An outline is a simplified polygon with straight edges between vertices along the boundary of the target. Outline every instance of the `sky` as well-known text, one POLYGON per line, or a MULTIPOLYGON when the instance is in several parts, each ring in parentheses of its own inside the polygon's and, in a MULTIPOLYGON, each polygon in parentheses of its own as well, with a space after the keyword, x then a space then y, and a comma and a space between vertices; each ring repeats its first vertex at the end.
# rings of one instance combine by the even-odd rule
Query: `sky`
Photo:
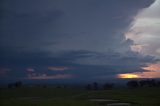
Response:
POLYGON ((160 0, 13 0, 1 0, 0 7, 0 62, 0 83, 6 83, 19 80, 23 81, 38 82, 78 82, 116 80, 123 78, 160 78, 160 35, 159 37, 160 29, 160 0))

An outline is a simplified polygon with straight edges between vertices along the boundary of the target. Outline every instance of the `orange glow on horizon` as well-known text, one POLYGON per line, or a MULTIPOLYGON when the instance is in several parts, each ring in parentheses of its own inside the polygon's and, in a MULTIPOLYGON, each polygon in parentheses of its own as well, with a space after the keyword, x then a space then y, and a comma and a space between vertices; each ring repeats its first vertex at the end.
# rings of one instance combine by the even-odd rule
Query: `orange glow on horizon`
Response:
POLYGON ((146 72, 136 72, 130 73, 118 74, 117 77, 120 78, 160 78, 160 63, 155 63, 157 64, 150 64, 146 67, 142 67, 142 69, 146 70, 146 72))
POLYGON ((139 78, 139 76, 135 74, 125 73, 127 74, 118 74, 118 78, 139 78))

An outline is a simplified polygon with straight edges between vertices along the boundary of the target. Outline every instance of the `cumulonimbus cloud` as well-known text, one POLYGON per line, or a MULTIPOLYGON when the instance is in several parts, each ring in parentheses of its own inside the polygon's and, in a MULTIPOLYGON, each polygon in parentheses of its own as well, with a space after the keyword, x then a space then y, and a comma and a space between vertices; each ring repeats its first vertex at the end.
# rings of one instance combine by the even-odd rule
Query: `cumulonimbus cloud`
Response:
MULTIPOLYGON (((130 39, 134 41, 134 45, 131 45, 132 52, 133 51, 140 53, 144 55, 151 55, 157 58, 160 58, 160 21, 160 11, 159 13, 160 7, 160 0, 155 0, 155 2, 147 8, 144 9, 138 13, 132 25, 129 30, 125 35, 127 39, 130 39)), ((158 61, 157 63, 149 64, 145 67, 142 67, 143 70, 146 70, 146 72, 137 72, 121 74, 118 74, 118 77, 123 78, 159 78, 160 76, 159 67, 160 69, 160 64, 158 61)))
POLYGON ((143 53, 141 54, 151 55, 155 56, 160 57, 160 46, 159 48, 160 42, 159 43, 160 39, 160 11, 159 13, 160 7, 160 0, 155 0, 155 2, 147 8, 145 8, 137 14, 133 23, 131 27, 127 33, 126 34, 126 38, 129 39, 133 40, 135 44, 131 46, 132 50, 138 52, 143 53))

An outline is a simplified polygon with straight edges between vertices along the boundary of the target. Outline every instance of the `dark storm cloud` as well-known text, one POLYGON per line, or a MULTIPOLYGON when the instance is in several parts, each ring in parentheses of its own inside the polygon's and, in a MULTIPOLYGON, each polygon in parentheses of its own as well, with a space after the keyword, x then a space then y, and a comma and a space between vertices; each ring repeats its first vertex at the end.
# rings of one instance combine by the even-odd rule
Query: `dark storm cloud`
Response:
POLYGON ((1 19, 10 18, 14 18, 18 20, 19 18, 19 21, 28 20, 28 22, 49 22, 53 20, 55 20, 62 16, 63 15, 63 11, 57 10, 48 11, 42 12, 31 12, 33 11, 29 12, 20 12, 9 10, 2 10, 1 13, 2 13, 1 15, 1 19))
POLYGON ((36 53, 21 55, 19 54, 15 57, 11 57, 8 59, 3 57, 3 61, 1 61, 1 67, 12 69, 9 74, 8 79, 13 79, 11 78, 18 79, 23 79, 23 78, 27 79, 28 75, 30 75, 27 70, 30 68, 30 69, 34 70, 33 78, 32 79, 31 75, 29 79, 35 80, 33 79, 50 79, 53 77, 54 80, 54 76, 61 75, 70 75, 75 77, 71 77, 71 79, 75 78, 78 80, 89 80, 93 80, 100 77, 105 75, 106 79, 111 76, 113 77, 111 78, 115 78, 117 74, 123 73, 134 72, 141 72, 145 71, 140 67, 144 67, 147 65, 144 63, 149 63, 154 62, 157 60, 153 58, 155 57, 147 56, 143 56, 132 52, 130 53, 126 53, 129 55, 117 53, 113 52, 115 51, 110 51, 106 54, 99 53, 86 51, 73 51, 69 52, 64 52, 59 55, 60 56, 52 57, 47 57, 50 55, 46 53, 36 53), (48 69, 49 67, 56 68, 56 69, 60 67, 67 69, 66 71, 51 71, 48 69))
MULTIPOLYGON (((137 53, 131 51, 130 47, 134 42, 131 40, 126 40, 124 34, 131 24, 133 20, 135 15, 142 9, 149 6, 153 1, 151 0, 101 0, 102 1, 94 0, 81 0, 77 1, 73 0, 33 0, 13 0, 4 0, 0 9, 1 13, 0 20, 1 27, 0 32, 0 47, 1 51, 0 56, 0 66, 6 68, 12 68, 14 71, 11 72, 10 77, 13 76, 19 78, 20 76, 25 78, 28 73, 25 70, 31 67, 38 73, 42 75, 54 75, 60 72, 50 72, 47 67, 73 67, 73 70, 61 72, 61 74, 72 74, 77 76, 73 78, 85 79, 89 79, 89 76, 93 78, 97 76, 106 75, 115 75, 119 73, 145 71, 140 68, 147 63, 156 61, 153 57, 149 56, 143 56, 137 53)), ((37 78, 42 78, 40 77, 34 77, 37 78)))
POLYGON ((1 8, 1 19, 0 21, 1 27, 0 31, 1 37, 0 36, 1 47, 7 49, 12 49, 15 51, 27 50, 28 51, 34 49, 39 49, 39 47, 40 45, 42 49, 44 44, 46 46, 49 44, 54 44, 54 42, 49 41, 47 36, 47 40, 46 38, 46 35, 43 33, 48 30, 48 27, 50 27, 50 24, 55 24, 58 19, 64 15, 64 13, 62 10, 54 8, 52 9, 47 9, 49 4, 47 5, 42 4, 44 3, 39 4, 40 1, 34 2, 36 1, 17 1, 19 0, 13 1, 15 2, 8 0, 2 2, 3 6, 1 8), (37 8, 35 7, 36 5, 37 7, 37 8))
POLYGON ((116 49, 118 45, 119 46, 124 49, 128 50, 128 46, 121 46, 121 42, 125 39, 123 33, 133 19, 133 17, 140 9, 145 7, 149 5, 152 1, 151 0, 143 1, 120 1, 118 2, 114 0, 112 1, 98 1, 94 0, 82 1, 76 1, 72 0, 68 1, 49 1, 51 0, 43 1, 44 0, 36 1, 38 0, 32 1, 17 0, 15 1, 7 0, 2 3, 3 5, 1 10, 3 14, 2 15, 6 18, 1 19, 1 23, 2 27, 1 32, 1 45, 9 49, 14 48, 14 50, 24 50, 31 51, 39 49, 46 50, 51 52, 65 50, 78 50, 82 49, 94 51, 105 51, 105 49, 110 48, 116 49), (119 16, 123 17, 119 19, 114 18, 119 16), (59 43, 56 46, 55 43, 59 43))

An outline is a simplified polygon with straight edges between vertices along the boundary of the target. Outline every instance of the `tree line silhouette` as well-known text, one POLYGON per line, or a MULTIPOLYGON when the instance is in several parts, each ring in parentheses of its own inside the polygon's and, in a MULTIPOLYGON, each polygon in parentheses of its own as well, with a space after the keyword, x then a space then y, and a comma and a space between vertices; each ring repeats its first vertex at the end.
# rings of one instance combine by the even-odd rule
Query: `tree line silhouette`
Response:
POLYGON ((155 79, 148 79, 144 80, 138 80, 140 81, 136 80, 132 80, 127 82, 127 86, 130 88, 143 87, 155 87, 160 86, 160 81, 156 81, 155 79))
MULTIPOLYGON (((146 87, 160 87, 160 81, 153 79, 144 79, 142 80, 131 80, 126 83, 126 86, 129 88, 146 87)), ((106 83, 102 85, 101 85, 96 82, 89 84, 87 84, 85 88, 88 90, 108 90, 113 89, 115 84, 113 83, 106 83)))
MULTIPOLYGON (((126 86, 129 88, 146 87, 160 87, 160 81, 153 79, 147 79, 137 80, 133 79, 135 80, 131 80, 126 83, 126 86)), ((109 90, 114 88, 115 86, 115 84, 113 83, 109 83, 101 84, 97 82, 95 82, 93 83, 87 84, 85 87, 85 89, 90 90, 109 90)), ((8 88, 19 88, 23 86, 24 86, 22 82, 20 81, 16 81, 18 82, 10 83, 8 84, 8 88)), ((69 88, 65 85, 58 85, 57 88, 69 88)), ((48 85, 44 85, 40 87, 46 88, 47 86, 48 85)))
POLYGON ((8 86, 8 88, 18 88, 22 86, 23 85, 21 81, 18 81, 14 83, 9 83, 8 86))
POLYGON ((113 83, 106 83, 100 86, 101 85, 96 82, 95 82, 91 84, 87 84, 85 88, 88 90, 101 90, 99 89, 107 90, 111 89, 115 86, 114 85, 113 83))

